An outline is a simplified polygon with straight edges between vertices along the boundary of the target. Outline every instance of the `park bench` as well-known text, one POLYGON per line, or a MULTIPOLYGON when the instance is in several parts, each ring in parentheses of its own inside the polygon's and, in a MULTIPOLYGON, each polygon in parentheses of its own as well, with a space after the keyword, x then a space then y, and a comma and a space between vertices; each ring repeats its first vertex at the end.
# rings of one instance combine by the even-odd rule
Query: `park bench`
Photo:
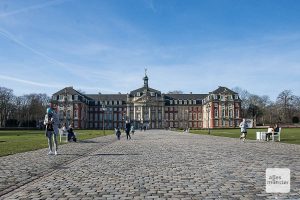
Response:
MULTIPOLYGON (((256 139, 260 141, 263 140, 265 140, 266 136, 266 134, 269 132, 256 132, 256 139)), ((276 136, 277 138, 277 140, 280 141, 280 136, 282 128, 281 129, 280 127, 278 132, 274 132, 274 134, 272 134, 272 141, 275 141, 276 136)))

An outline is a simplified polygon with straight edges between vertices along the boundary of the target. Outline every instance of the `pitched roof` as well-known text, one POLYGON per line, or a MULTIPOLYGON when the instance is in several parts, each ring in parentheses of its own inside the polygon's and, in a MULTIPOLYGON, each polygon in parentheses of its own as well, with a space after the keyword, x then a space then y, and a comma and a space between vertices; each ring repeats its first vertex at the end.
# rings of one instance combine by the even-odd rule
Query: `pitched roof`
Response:
POLYGON ((85 94, 83 94, 74 89, 73 89, 72 85, 71 87, 66 87, 53 94, 54 95, 58 95, 68 93, 66 94, 74 95, 78 95, 83 96, 88 99, 90 98, 85 94))
POLYGON ((206 94, 165 94, 165 98, 174 99, 180 99, 185 100, 183 99, 199 100, 203 99, 208 95, 206 94))
MULTIPOLYGON (((133 95, 137 93, 138 92, 142 92, 146 90, 148 88, 144 87, 140 87, 142 88, 139 88, 130 92, 130 95, 133 95)), ((152 92, 156 92, 156 93, 160 94, 161 92, 152 88, 150 88, 149 86, 148 91, 152 92)))
POLYGON ((92 99, 98 101, 104 101, 119 100, 126 101, 127 99, 127 95, 125 94, 89 94, 85 95, 92 99))
POLYGON ((226 87, 219 86, 219 88, 209 93, 212 94, 220 94, 224 93, 229 94, 237 94, 237 93, 231 90, 226 87))

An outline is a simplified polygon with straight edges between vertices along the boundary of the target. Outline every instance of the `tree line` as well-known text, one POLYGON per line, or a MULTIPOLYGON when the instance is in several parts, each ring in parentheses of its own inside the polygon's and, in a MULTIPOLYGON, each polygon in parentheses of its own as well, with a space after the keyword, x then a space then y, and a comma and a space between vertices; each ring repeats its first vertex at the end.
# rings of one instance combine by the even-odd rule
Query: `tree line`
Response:
POLYGON ((12 89, 7 88, 3 87, 0 87, 0 127, 38 127, 42 125, 42 121, 44 117, 47 106, 49 104, 50 98, 47 94, 36 94, 34 93, 26 95, 20 96, 15 96, 12 89))
POLYGON ((265 95, 261 96, 249 93, 249 92, 238 87, 231 89, 238 93, 242 101, 242 116, 246 118, 252 118, 257 125, 262 125, 279 123, 288 124, 299 123, 300 111, 300 97, 293 94, 292 90, 285 90, 279 93, 275 101, 270 100, 269 96, 265 95))

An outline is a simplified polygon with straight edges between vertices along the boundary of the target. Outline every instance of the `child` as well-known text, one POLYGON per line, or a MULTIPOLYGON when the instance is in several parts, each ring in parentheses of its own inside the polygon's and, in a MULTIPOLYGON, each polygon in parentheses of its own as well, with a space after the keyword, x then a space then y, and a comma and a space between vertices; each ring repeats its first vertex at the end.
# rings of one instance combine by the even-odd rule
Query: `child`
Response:
POLYGON ((119 141, 120 139, 121 132, 119 127, 118 127, 116 128, 115 129, 115 133, 118 139, 119 141))

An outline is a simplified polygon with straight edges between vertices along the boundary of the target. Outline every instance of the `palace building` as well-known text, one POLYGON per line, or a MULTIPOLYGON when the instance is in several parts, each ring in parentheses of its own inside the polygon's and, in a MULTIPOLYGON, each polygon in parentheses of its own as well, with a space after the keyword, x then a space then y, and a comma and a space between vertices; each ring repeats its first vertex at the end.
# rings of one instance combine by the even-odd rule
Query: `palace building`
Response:
POLYGON ((220 86, 215 90, 206 94, 165 94, 157 90, 150 88, 148 83, 149 81, 147 74, 145 74, 143 87, 137 89, 132 91, 127 94, 84 94, 73 89, 73 87, 67 87, 53 94, 51 101, 59 115, 61 123, 73 124, 74 128, 85 129, 112 129, 116 127, 123 128, 126 120, 130 121, 137 129, 143 126, 154 129, 171 128, 189 128, 193 129, 210 128, 229 128, 237 127, 241 120, 240 112, 241 108, 241 101, 237 93, 225 87, 220 86))

